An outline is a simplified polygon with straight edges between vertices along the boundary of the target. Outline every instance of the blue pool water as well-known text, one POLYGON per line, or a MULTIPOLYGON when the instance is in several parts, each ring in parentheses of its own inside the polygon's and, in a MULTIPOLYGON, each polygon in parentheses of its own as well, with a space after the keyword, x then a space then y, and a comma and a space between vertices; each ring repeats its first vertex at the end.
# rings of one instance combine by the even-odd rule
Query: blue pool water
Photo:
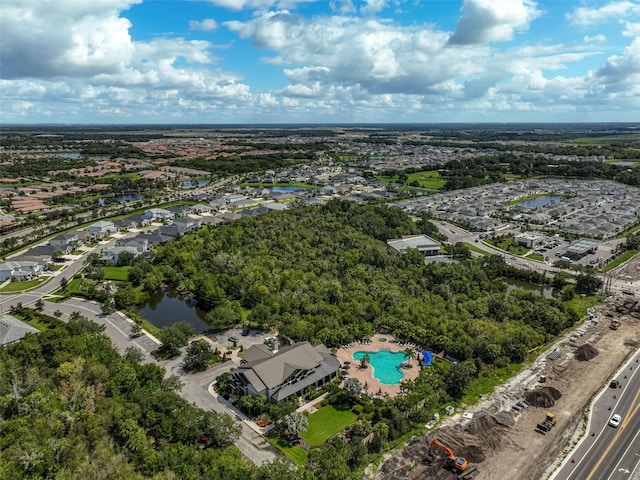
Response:
POLYGON ((399 384, 404 377, 404 375, 401 369, 401 365, 405 360, 404 352, 393 352, 389 350, 379 350, 375 352, 358 351, 353 354, 353 358, 359 361, 365 354, 369 354, 370 358, 370 364, 373 369, 373 374, 374 378, 378 379, 382 384, 393 385, 399 384))

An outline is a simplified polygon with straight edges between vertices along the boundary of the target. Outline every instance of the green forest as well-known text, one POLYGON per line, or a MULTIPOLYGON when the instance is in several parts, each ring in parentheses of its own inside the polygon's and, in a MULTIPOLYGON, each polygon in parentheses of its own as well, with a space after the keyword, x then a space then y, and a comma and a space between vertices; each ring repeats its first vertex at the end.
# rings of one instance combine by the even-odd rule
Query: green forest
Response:
POLYGON ((159 479, 274 480, 299 478, 285 463, 280 461, 258 468, 245 461, 233 443, 239 436, 239 426, 228 416, 196 408, 178 395, 181 386, 177 377, 165 378, 163 369, 153 364, 140 364, 141 354, 134 348, 128 349, 122 357, 103 333, 103 327, 75 314, 68 324, 31 312, 30 317, 46 327, 38 336, 29 335, 20 342, 0 350, 0 480, 34 479, 135 480, 146 478, 159 479))
POLYGON ((434 263, 426 265, 417 250, 401 255, 389 249, 384 240, 433 230, 427 219, 414 223, 404 211, 381 205, 364 205, 341 201, 333 201, 319 208, 302 208, 240 220, 226 226, 205 228, 157 249, 153 267, 134 266, 132 275, 141 285, 148 281, 155 288, 160 283, 192 294, 209 313, 208 319, 214 329, 223 330, 245 320, 254 327, 266 330, 274 329, 291 341, 307 340, 333 347, 370 336, 374 331, 384 331, 462 360, 474 359, 491 364, 523 361, 527 351, 544 343, 578 320, 578 314, 559 301, 523 292, 506 294, 506 285, 498 279, 514 274, 501 258, 465 259, 456 263, 434 263))

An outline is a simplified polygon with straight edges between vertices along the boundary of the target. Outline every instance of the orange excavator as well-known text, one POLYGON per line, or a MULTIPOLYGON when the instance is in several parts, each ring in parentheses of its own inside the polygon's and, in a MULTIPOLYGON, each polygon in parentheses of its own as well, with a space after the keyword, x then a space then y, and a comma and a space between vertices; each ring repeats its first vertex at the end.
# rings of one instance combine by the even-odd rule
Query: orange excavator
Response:
POLYGON ((461 472, 465 471, 468 466, 468 462, 465 458, 456 456, 453 450, 450 446, 435 437, 431 443, 430 450, 432 451, 438 448, 445 452, 448 457, 447 464, 444 466, 447 468, 451 468, 456 471, 461 472))

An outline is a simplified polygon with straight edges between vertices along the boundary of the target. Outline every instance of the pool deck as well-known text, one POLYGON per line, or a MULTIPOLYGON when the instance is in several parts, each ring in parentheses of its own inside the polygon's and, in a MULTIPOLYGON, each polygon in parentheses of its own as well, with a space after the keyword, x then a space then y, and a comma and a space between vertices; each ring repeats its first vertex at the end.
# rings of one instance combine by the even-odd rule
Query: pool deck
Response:
MULTIPOLYGON (((351 362, 351 367, 343 378, 357 378, 364 386, 365 382, 369 385, 368 393, 372 395, 377 393, 381 390, 383 394, 387 394, 391 397, 395 397, 401 393, 401 389, 400 385, 389 385, 381 384, 377 379, 372 376, 373 370, 371 365, 364 369, 360 369, 360 361, 353 358, 353 354, 359 351, 374 352, 385 349, 394 352, 403 352, 408 347, 399 345, 394 342, 394 336, 383 334, 375 334, 370 340, 369 344, 362 344, 355 342, 349 347, 343 346, 337 350, 336 355, 342 366, 347 361, 351 362), (380 341, 381 338, 386 339, 386 341, 380 341)), ((414 367, 409 369, 402 369, 406 379, 412 380, 418 377, 420 369, 419 362, 415 359, 411 359, 410 364, 414 367)))

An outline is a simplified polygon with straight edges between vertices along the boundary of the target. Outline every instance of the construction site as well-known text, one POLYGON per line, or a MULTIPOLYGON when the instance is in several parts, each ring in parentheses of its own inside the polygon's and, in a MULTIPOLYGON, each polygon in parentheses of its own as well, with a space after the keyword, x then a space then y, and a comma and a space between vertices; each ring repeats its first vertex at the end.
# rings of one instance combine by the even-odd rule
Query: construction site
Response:
POLYGON ((373 477, 377 480, 395 479, 448 480, 540 480, 548 477, 566 454, 572 445, 585 431, 584 413, 594 395, 610 381, 616 370, 630 354, 640 347, 640 305, 634 297, 621 294, 610 298, 610 303, 589 309, 589 319, 559 339, 518 375, 496 389, 474 406, 459 411, 445 418, 434 428, 423 436, 412 438, 405 447, 388 455, 373 477))

